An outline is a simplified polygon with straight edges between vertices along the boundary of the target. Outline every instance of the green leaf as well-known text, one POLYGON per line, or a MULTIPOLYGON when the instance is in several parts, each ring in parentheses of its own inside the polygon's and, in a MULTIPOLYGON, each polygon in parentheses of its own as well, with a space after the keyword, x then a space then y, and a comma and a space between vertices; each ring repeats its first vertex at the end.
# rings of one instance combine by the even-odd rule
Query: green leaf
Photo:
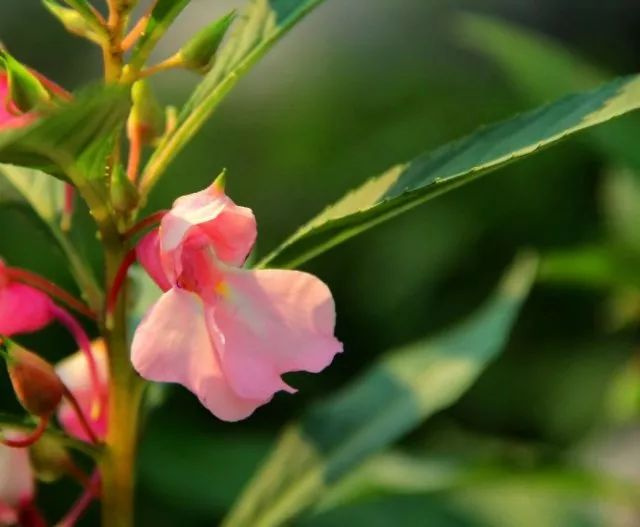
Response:
POLYGON ((141 68, 144 65, 155 46, 165 33, 171 24, 188 4, 191 0, 158 0, 153 9, 146 27, 137 43, 130 60, 130 67, 136 70, 141 68))
POLYGON ((85 294, 90 305, 96 310, 102 303, 102 293, 98 285, 92 270, 77 252, 74 247, 60 227, 60 212, 63 207, 64 182, 36 170, 8 165, 0 165, 0 204, 12 203, 17 204, 26 204, 34 211, 44 229, 52 238, 66 257, 69 263, 71 272, 81 290, 85 294))
MULTIPOLYGON (((471 49, 485 54, 498 64, 512 81, 512 85, 522 92, 532 103, 539 104, 558 97, 566 93, 594 87, 611 77, 610 72, 594 66, 574 52, 567 50, 565 45, 517 25, 483 16, 465 14, 458 18, 457 30, 462 40, 471 49)), ((640 151, 637 147, 636 137, 640 136, 640 119, 636 118, 614 122, 604 128, 595 129, 589 136, 594 146, 604 153, 635 168, 640 168, 640 151)))
POLYGON ((595 126, 640 107, 640 75, 616 79, 596 90, 569 96, 549 105, 482 129, 467 137, 444 146, 431 153, 425 153, 407 164, 394 167, 382 175, 372 179, 324 211, 301 228, 260 262, 259 266, 295 267, 353 236, 441 194, 471 181, 491 171, 534 154, 581 131, 595 126))
POLYGON ((196 89, 182 111, 176 128, 159 146, 149 161, 142 177, 141 190, 142 195, 148 193, 169 164, 178 153, 203 125, 224 97, 244 74, 292 27, 323 0, 251 0, 250 4, 224 46, 218 53, 214 66, 196 89))
POLYGON ((0 163, 19 165, 38 169, 61 178, 66 178, 75 186, 89 207, 104 236, 117 239, 118 235, 112 216, 105 176, 108 155, 112 150, 114 140, 124 124, 129 110, 129 95, 125 86, 110 86, 91 89, 80 94, 72 101, 61 105, 51 112, 41 116, 31 126, 0 132, 0 163))
MULTIPOLYGON (((68 167, 77 165, 76 160, 93 149, 95 144, 111 136, 125 121, 129 106, 128 95, 125 89, 120 87, 111 87, 90 90, 80 94, 71 102, 61 105, 54 110, 38 119, 31 126, 0 132, 0 162, 31 167, 53 172, 59 175, 68 167)), ((101 172, 86 174, 89 179, 100 179, 105 175, 101 172)))
POLYGON ((265 527, 281 524, 315 502, 326 488, 338 481, 368 457, 398 439, 421 423, 425 418, 455 402, 474 382, 488 364, 502 349, 535 274, 536 262, 533 257, 524 257, 518 260, 493 297, 467 321, 435 338, 431 338, 390 354, 349 387, 310 409, 298 423, 288 427, 263 467, 241 497, 225 523, 227 527, 265 527))

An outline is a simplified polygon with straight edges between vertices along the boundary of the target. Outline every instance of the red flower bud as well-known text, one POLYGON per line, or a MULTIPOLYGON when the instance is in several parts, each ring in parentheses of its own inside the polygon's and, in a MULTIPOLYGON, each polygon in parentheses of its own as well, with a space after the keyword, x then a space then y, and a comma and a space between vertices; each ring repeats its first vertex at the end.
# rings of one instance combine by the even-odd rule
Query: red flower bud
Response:
POLYGON ((11 342, 4 340, 3 345, 7 351, 7 365, 10 379, 17 397, 22 406, 31 414, 41 417, 48 417, 55 411, 61 401, 64 391, 64 385, 54 370, 53 366, 37 355, 11 342))

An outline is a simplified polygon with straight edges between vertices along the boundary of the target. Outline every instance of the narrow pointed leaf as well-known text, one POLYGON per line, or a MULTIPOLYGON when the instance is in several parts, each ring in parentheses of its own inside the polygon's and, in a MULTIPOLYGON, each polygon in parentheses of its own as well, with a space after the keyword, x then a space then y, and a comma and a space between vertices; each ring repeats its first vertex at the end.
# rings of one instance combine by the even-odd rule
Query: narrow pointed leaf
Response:
MULTIPOLYGON (((88 153, 97 152, 96 146, 108 141, 114 132, 123 125, 127 115, 129 106, 128 95, 124 89, 115 87, 90 90, 81 94, 71 102, 64 104, 38 119, 31 126, 0 132, 0 162, 41 169, 60 175, 62 169, 70 165, 77 165, 77 161, 88 153)), ((86 173, 88 179, 100 179, 104 173, 86 173)))
POLYGON ((251 0, 248 8, 240 17, 226 44, 220 49, 213 67, 196 89, 182 111, 176 129, 161 143, 149 162, 142 179, 143 194, 148 192, 175 156, 198 131, 218 105, 239 79, 255 63, 291 28, 323 0, 251 0))
POLYGON ((535 274, 536 262, 534 257, 523 257, 518 260, 492 298, 465 322, 435 338, 431 338, 390 354, 346 389, 311 408, 298 423, 288 427, 264 465, 231 512, 224 525, 228 527, 264 527, 281 525, 316 501, 328 487, 335 483, 370 456, 392 443, 417 426, 426 418, 456 401, 474 382, 491 360, 495 358, 504 346, 518 312, 527 294, 535 274))
POLYGON ((137 43, 131 58, 130 64, 132 68, 137 69, 141 68, 148 59, 150 54, 159 40, 160 40, 172 23, 189 3, 191 0, 158 0, 153 9, 150 17, 144 30, 137 43))
POLYGON ((334 246, 382 222, 429 200, 434 197, 478 178, 496 169, 534 154, 585 129, 589 129, 640 107, 640 76, 632 76, 617 79, 595 90, 568 96, 554 103, 482 129, 471 135, 430 152, 425 153, 406 164, 396 166, 351 192, 310 221, 259 263, 259 266, 295 267, 334 246))

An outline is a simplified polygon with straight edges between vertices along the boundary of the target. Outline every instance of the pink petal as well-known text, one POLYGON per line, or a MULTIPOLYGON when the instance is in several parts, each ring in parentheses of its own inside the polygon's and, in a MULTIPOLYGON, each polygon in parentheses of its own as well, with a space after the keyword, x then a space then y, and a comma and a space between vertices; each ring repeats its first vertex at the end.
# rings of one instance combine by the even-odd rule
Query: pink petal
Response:
POLYGON ((160 382, 173 382, 181 384, 197 395, 202 403, 214 414, 221 419, 229 421, 240 420, 250 415, 259 406, 267 402, 269 398, 257 399, 241 398, 229 386, 220 368, 212 337, 217 340, 220 336, 210 333, 205 320, 205 306, 199 297, 193 293, 181 289, 173 288, 162 295, 138 327, 133 338, 131 357, 134 367, 140 375, 147 379, 160 382))
POLYGON ((256 236, 256 228, 255 217, 250 209, 238 206, 219 189, 215 183, 205 190, 178 198, 169 213, 163 218, 160 229, 162 250, 168 253, 177 250, 184 240, 195 229, 206 235, 220 260, 233 265, 241 265, 245 260, 255 242, 256 236))
POLYGON ((34 288, 23 284, 11 282, 0 288, 0 333, 9 336, 16 334, 38 331, 50 323, 53 318, 52 308, 53 304, 47 295, 34 288))
POLYGON ((144 268, 150 276, 163 291, 165 291, 171 288, 171 284, 163 268, 160 252, 160 246, 158 229, 154 229, 142 238, 136 247, 136 254, 138 261, 144 268))
POLYGON ((9 98, 9 90, 8 77, 5 72, 0 72, 0 130, 11 128, 16 128, 30 124, 37 118, 34 114, 27 114, 17 115, 8 110, 12 104, 9 98))
MULTIPOLYGON (((95 397, 88 363, 86 355, 79 351, 59 362, 56 366, 56 372, 75 397, 97 436, 101 438, 106 437, 107 427, 108 408, 103 404, 102 408, 95 397)), ((107 351, 103 340, 99 339, 92 342, 91 349, 96 362, 99 383, 100 395, 99 399, 105 402, 108 398, 108 384, 109 380, 107 351)), ((68 433, 86 442, 90 439, 72 407, 65 399, 58 409, 58 419, 68 433)))
POLYGON ((215 321, 224 338, 224 344, 220 351, 221 361, 224 371, 235 391, 243 397, 262 399, 270 397, 278 390, 289 389, 279 376, 283 373, 294 371, 319 372, 330 364, 336 354, 342 351, 342 344, 333 336, 335 323, 335 307, 330 291, 322 281, 312 275, 297 271, 270 270, 254 271, 228 269, 225 273, 225 285, 219 286, 222 296, 214 314, 215 321))
MULTIPOLYGON (((29 459, 28 449, 14 448, 0 445, 0 520, 3 513, 8 515, 11 509, 18 507, 23 501, 31 501, 34 494, 34 484, 32 471, 29 459)), ((12 434, 7 434, 10 438, 12 434)))

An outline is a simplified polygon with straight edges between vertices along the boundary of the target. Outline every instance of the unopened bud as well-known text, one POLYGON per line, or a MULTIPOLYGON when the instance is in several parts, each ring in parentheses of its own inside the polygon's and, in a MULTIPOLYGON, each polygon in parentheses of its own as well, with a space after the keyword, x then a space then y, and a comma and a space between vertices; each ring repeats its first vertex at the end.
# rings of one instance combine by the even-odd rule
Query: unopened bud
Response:
POLYGON ((210 70, 214 63, 216 53, 236 15, 234 10, 199 32, 188 42, 182 48, 178 53, 184 67, 201 73, 205 73, 210 70))
POLYGON ((132 87, 132 109, 127 123, 128 135, 131 140, 137 134, 139 137, 140 143, 144 145, 153 143, 154 140, 162 135, 164 131, 164 112, 154 95, 150 85, 145 78, 134 83, 132 87))
POLYGON ((45 7, 53 16, 55 16, 70 33, 86 38, 95 42, 100 43, 102 39, 83 16, 75 10, 61 5, 55 0, 42 0, 45 7))
POLYGON ((64 385, 56 373, 52 365, 37 355, 4 338, 0 344, 4 349, 9 376, 16 395, 22 406, 30 413, 39 417, 48 417, 56 410, 64 394, 64 385))
POLYGON ((69 468, 73 466, 71 458, 65 447, 61 444, 59 440, 44 435, 29 448, 29 453, 32 467, 38 480, 48 483, 56 481, 69 473, 69 468))
POLYGON ((139 194, 134 184, 128 178, 121 166, 116 166, 113 171, 110 190, 113 207, 120 212, 127 212, 132 210, 139 204, 139 194))
POLYGON ((9 91, 9 99, 19 112, 27 112, 44 103, 48 103, 51 99, 50 94, 40 81, 30 70, 15 59, 5 51, 0 51, 0 65, 3 66, 8 77, 9 91))

